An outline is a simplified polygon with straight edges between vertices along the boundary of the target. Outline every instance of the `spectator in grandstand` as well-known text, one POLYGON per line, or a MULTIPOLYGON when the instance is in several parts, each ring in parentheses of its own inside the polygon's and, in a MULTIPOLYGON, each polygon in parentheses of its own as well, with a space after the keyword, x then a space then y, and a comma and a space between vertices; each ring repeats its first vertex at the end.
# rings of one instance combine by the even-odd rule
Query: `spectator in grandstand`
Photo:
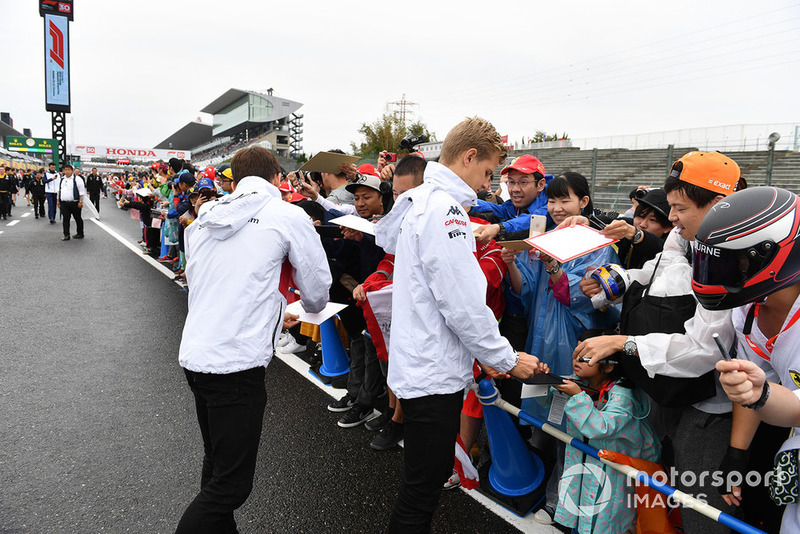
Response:
POLYGON ((505 155, 505 148, 495 128, 484 119, 470 118, 454 127, 444 141, 439 163, 427 163, 424 184, 401 195, 394 207, 376 226, 376 243, 390 253, 396 254, 391 335, 391 362, 388 375, 389 385, 400 400, 404 414, 405 466, 402 485, 389 525, 390 533, 430 532, 433 512, 439 500, 444 483, 452 473, 454 448, 459 427, 464 389, 472 379, 472 363, 475 358, 499 372, 527 378, 537 371, 539 362, 535 357, 514 351, 506 340, 499 335, 495 318, 486 304, 486 283, 474 255, 474 239, 469 235, 470 225, 462 206, 475 204, 477 189, 505 155))
MULTIPOLYGON (((578 343, 574 356, 591 358, 591 364, 618 352, 623 351, 622 361, 626 376, 651 396, 653 409, 651 419, 661 441, 669 442, 674 450, 673 464, 679 472, 713 470, 727 450, 731 427, 731 404, 722 391, 715 387, 714 367, 720 355, 711 334, 718 333, 723 346, 732 347, 734 332, 730 310, 707 310, 698 304, 691 292, 691 244, 705 215, 729 194, 746 185, 741 179, 739 166, 731 159, 718 152, 690 152, 674 163, 664 186, 671 209, 669 218, 676 226, 668 236, 662 253, 639 269, 628 271, 632 287, 634 282, 639 286, 628 288, 623 305, 620 329, 622 335, 600 336, 578 343)), ((734 513, 707 479, 688 486, 679 480, 679 489, 691 494, 706 493, 709 504, 729 513, 734 513)), ((685 532, 727 532, 727 528, 698 514, 683 514, 685 532)))
POLYGON ((546 184, 544 167, 538 158, 526 154, 515 159, 512 164, 502 169, 501 174, 509 174, 508 186, 511 199, 499 205, 493 202, 479 201, 473 212, 490 211, 501 219, 500 223, 483 226, 475 231, 476 239, 480 242, 485 243, 492 239, 499 241, 507 240, 507 234, 521 232, 528 232, 530 228, 530 215, 542 215, 547 216, 547 197, 541 194, 545 189, 546 184))
POLYGON ((287 260, 300 293, 302 307, 309 312, 319 312, 326 306, 331 279, 320 240, 307 215, 297 207, 281 201, 277 186, 278 163, 269 151, 258 145, 240 150, 233 158, 232 169, 236 187, 235 193, 216 203, 213 209, 201 208, 197 223, 187 227, 188 281, 191 289, 188 312, 182 336, 179 359, 194 397, 203 443, 204 456, 200 491, 185 511, 176 530, 176 534, 194 534, 200 532, 238 532, 233 512, 244 503, 251 492, 266 403, 264 372, 271 359, 281 326, 291 326, 284 322, 285 295, 280 292, 281 271, 287 260))

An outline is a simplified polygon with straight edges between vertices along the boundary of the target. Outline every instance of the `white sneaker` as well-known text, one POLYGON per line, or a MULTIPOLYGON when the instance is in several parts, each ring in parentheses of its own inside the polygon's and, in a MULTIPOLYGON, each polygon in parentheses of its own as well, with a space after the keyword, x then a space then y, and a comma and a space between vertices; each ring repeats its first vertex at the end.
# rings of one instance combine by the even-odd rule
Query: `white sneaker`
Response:
POLYGON ((306 350, 306 346, 298 343, 292 338, 287 344, 280 348, 281 352, 286 353, 294 353, 294 354, 302 352, 306 350))
POLYGON ((444 490, 449 490, 457 488, 461 485, 459 476, 457 471, 453 469, 453 473, 445 483, 443 487, 444 490))
POLYGON ((553 518, 551 514, 543 507, 534 514, 533 518, 537 523, 545 525, 549 525, 553 524, 553 518))
POLYGON ((293 337, 290 333, 286 332, 282 332, 278 342, 277 345, 279 347, 283 347, 287 345, 290 341, 294 341, 293 337))

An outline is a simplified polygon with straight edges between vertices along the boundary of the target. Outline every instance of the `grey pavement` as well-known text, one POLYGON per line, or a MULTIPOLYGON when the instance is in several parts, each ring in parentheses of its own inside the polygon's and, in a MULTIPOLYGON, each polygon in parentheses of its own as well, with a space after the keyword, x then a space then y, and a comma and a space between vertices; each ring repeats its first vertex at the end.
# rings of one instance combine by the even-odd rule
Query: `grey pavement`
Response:
MULTIPOLYGON (((199 488, 202 448, 191 395, 176 359, 187 305, 187 293, 92 222, 86 220, 85 239, 60 242, 61 226, 35 219, 19 198, 11 219, 0 223, 0 411, 0 533, 172 533, 179 517, 199 488)), ((383 532, 396 496, 402 468, 402 449, 377 453, 367 446, 374 435, 362 427, 343 430, 336 425, 336 415, 324 409, 331 397, 279 360, 274 358, 267 371, 268 402, 253 494, 236 515, 242 533, 383 532)), ((459 490, 443 494, 433 530, 440 533, 517 532, 515 528, 459 490)), ((138 237, 138 224, 106 198, 100 201, 102 221, 134 243, 138 237)))

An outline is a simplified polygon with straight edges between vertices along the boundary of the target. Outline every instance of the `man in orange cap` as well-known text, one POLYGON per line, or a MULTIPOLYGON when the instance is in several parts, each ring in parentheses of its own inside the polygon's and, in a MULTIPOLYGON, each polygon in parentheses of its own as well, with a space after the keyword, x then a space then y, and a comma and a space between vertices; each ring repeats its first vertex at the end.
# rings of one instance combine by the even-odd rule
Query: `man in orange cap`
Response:
POLYGON ((476 240, 481 243, 486 243, 493 239, 500 241, 505 240, 508 233, 524 231, 529 231, 531 215, 537 215, 548 216, 546 195, 542 195, 546 185, 544 166, 538 158, 527 154, 519 157, 501 171, 503 175, 508 174, 508 188, 511 199, 500 205, 490 202, 478 200, 474 212, 491 211, 501 219, 501 223, 484 226, 475 231, 476 240))
MULTIPOLYGON (((715 385, 713 370, 721 355, 712 335, 717 333, 724 348, 733 346, 735 335, 730 310, 708 310, 697 304, 693 294, 683 289, 690 288, 692 268, 689 264, 694 240, 703 218, 716 206, 725 206, 724 198, 747 185, 740 177, 740 168, 732 159, 718 152, 690 152, 674 163, 664 186, 670 208, 669 218, 675 226, 668 236, 662 253, 639 269, 627 270, 630 280, 647 288, 645 296, 627 295, 622 312, 623 335, 598 336, 578 343, 573 358, 589 357, 592 365, 612 354, 620 353, 627 378, 651 395, 651 421, 658 421, 655 427, 660 439, 671 441, 674 451, 674 466, 679 473, 701 473, 719 468, 727 474, 725 467, 737 453, 730 449, 746 449, 748 444, 737 442, 731 435, 731 402, 715 385), (667 386, 652 379, 655 375, 672 379, 667 386), (653 312, 654 301, 647 298, 659 299, 660 312, 653 312), (668 400, 670 393, 681 398, 668 400)), ((733 507, 719 493, 713 482, 701 477, 693 482, 678 476, 677 488, 694 496, 703 495, 708 504, 730 514, 735 514, 733 507)), ((728 533, 728 528, 697 513, 686 513, 682 515, 685 532, 728 533)), ((588 297, 597 291, 582 281, 581 288, 588 297)))

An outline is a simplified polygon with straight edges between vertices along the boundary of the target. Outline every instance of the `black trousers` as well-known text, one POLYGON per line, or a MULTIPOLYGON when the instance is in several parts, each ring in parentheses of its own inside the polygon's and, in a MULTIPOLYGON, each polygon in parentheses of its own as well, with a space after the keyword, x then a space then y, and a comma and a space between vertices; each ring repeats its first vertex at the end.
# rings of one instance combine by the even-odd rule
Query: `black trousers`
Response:
POLYGON ((36 215, 40 217, 45 217, 45 198, 43 195, 39 196, 33 193, 32 198, 35 216, 36 215))
POLYGON ((84 235, 84 225, 81 213, 82 208, 78 207, 78 202, 64 201, 60 201, 60 207, 62 215, 63 232, 64 236, 70 236, 70 217, 74 217, 76 224, 76 235, 80 236, 84 235))
POLYGON ((99 214, 100 208, 99 202, 100 196, 100 192, 98 191, 96 192, 90 192, 89 194, 90 200, 95 207, 99 214))
POLYGON ((11 193, 7 192, 0 192, 0 216, 4 217, 10 214, 11 206, 11 193))
POLYGON ((200 491, 185 511, 177 527, 176 534, 219 534, 238 533, 233 512, 244 503, 251 492, 266 403, 266 394, 264 382, 265 370, 263 366, 231 374, 218 374, 200 373, 184 370, 195 399, 198 421, 203 441, 204 453, 200 491))
POLYGON ((460 415, 463 402, 463 390, 452 394, 433 395, 412 399, 400 399, 404 415, 404 450, 405 464, 402 485, 390 519, 389 533, 396 534, 429 533, 431 529, 432 516, 438 503, 445 483, 452 473, 454 463, 455 445, 460 423, 460 415))

